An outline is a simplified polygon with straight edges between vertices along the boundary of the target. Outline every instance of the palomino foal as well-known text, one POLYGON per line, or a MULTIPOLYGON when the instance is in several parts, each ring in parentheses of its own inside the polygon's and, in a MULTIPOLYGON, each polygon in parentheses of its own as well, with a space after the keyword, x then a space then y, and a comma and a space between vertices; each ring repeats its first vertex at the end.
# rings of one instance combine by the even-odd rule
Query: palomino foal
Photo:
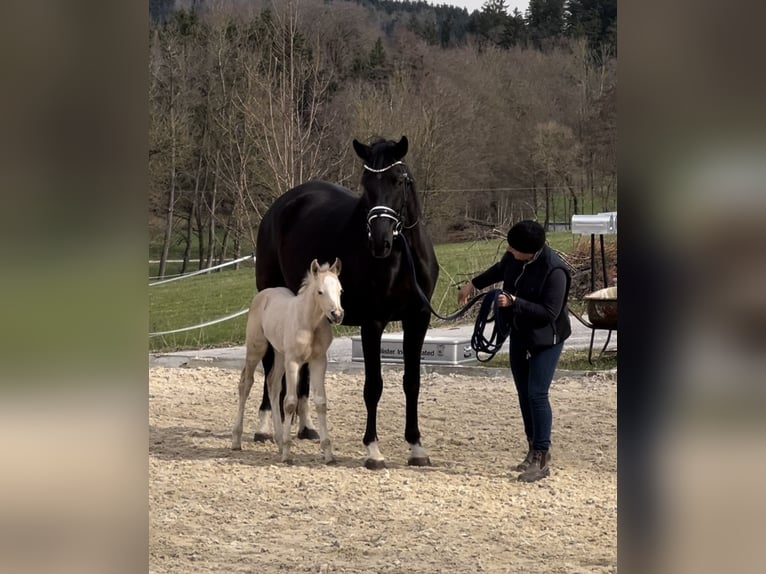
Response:
POLYGON ((245 405, 254 381, 254 371, 271 344, 275 353, 275 362, 267 382, 271 405, 279 405, 282 377, 286 374, 286 392, 283 405, 285 418, 283 423, 279 408, 272 409, 275 442, 280 447, 282 462, 290 462, 291 424, 298 403, 297 390, 299 370, 303 364, 308 364, 314 399, 319 420, 320 445, 326 462, 334 461, 331 442, 328 436, 326 416, 327 405, 324 382, 327 362, 327 351, 332 340, 331 324, 340 324, 344 314, 340 301, 342 290, 339 279, 341 263, 337 257, 332 265, 321 265, 314 259, 297 295, 285 287, 267 288, 257 293, 250 306, 246 330, 246 358, 239 384, 239 408, 232 434, 232 449, 240 451, 245 405))

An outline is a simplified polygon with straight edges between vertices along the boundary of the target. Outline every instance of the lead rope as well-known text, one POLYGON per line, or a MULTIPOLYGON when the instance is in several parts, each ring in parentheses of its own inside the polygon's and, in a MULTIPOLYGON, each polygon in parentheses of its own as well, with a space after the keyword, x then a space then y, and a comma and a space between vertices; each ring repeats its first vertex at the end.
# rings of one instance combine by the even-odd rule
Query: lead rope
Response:
POLYGON ((510 333, 510 323, 505 320, 499 306, 499 296, 505 292, 501 289, 495 289, 486 293, 475 322, 474 330, 471 340, 471 346, 476 353, 476 358, 481 362, 488 362, 501 350, 510 333), (486 324, 491 322, 495 323, 489 339, 484 334, 486 324), (478 353, 489 355, 482 360, 478 353))
POLYGON ((499 306, 499 295, 506 293, 501 289, 495 289, 476 295, 465 305, 455 313, 443 317, 433 309, 428 298, 423 292, 418 283, 416 272, 408 241, 403 234, 400 234, 412 276, 416 291, 431 313, 438 318, 447 321, 451 321, 459 318, 466 314, 471 307, 483 299, 480 309, 475 322, 473 334, 471 338, 471 346, 476 353, 476 358, 481 362, 488 362, 499 352, 510 333, 510 323, 505 320, 499 306), (489 338, 485 337, 484 332, 487 323, 494 323, 493 331, 489 338), (479 357, 479 353, 483 353, 489 356, 483 359, 479 357))

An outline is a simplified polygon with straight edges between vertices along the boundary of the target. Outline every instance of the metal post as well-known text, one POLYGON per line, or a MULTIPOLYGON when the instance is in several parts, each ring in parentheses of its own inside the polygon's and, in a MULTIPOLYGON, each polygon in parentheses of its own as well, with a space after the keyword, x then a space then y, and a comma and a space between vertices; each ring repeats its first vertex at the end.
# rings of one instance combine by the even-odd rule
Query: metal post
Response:
POLYGON ((591 287, 590 291, 593 292, 595 291, 595 234, 591 234, 591 243, 590 247, 591 255, 591 276, 590 281, 591 287))
POLYGON ((599 234, 602 264, 603 274, 604 288, 608 288, 607 270, 607 266, 605 256, 604 238, 603 234, 599 234))

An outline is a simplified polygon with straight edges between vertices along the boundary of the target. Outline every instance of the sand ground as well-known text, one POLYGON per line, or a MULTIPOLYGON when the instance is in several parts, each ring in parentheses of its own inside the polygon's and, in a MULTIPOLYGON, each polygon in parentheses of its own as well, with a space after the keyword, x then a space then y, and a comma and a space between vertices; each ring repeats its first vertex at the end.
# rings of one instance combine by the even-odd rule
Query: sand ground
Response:
POLYGON ((596 573, 616 572, 617 489, 616 446, 616 374, 556 378, 550 391, 554 413, 551 477, 532 484, 519 483, 512 469, 527 451, 514 388, 510 378, 431 373, 421 377, 420 430, 434 466, 426 468, 407 467, 401 370, 384 371, 384 390, 378 413, 378 433, 388 469, 372 472, 363 467, 364 448, 361 441, 365 422, 362 373, 327 372, 329 429, 338 463, 325 466, 317 442, 296 441, 293 465, 281 464, 275 445, 244 440, 255 430, 260 393, 258 378, 248 405, 242 451, 230 451, 230 431, 236 409, 238 372, 231 369, 153 367, 149 372, 150 572, 429 573, 519 572, 596 573))

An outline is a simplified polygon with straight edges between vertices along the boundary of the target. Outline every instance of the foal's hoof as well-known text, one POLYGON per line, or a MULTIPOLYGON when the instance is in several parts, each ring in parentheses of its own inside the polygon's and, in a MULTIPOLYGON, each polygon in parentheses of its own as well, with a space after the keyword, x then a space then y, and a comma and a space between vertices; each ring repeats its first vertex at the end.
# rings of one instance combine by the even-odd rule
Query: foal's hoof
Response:
POLYGON ((256 442, 269 442, 273 440, 273 435, 265 433, 255 432, 254 434, 253 441, 256 442))
POLYGON ((431 466, 430 458, 426 456, 427 457, 418 457, 408 458, 408 466, 431 466))
POLYGON ((378 470, 385 469, 385 460, 381 459, 372 459, 368 458, 363 462, 366 469, 373 470, 378 470))
POLYGON ((319 440, 320 437, 318 432, 314 428, 305 427, 299 430, 297 434, 297 439, 312 440, 319 440))

